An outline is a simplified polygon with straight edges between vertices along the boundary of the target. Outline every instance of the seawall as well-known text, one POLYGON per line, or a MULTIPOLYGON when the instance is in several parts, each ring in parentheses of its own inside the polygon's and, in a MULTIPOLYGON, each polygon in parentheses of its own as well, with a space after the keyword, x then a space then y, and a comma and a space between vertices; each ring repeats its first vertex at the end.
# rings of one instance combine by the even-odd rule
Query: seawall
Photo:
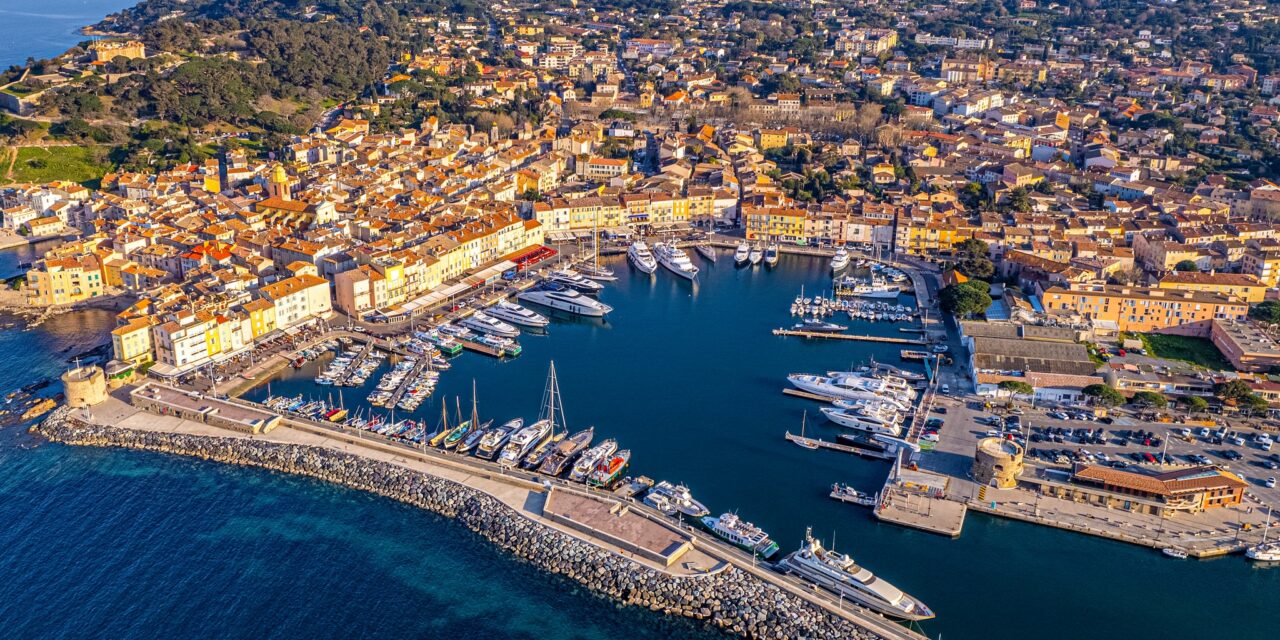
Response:
POLYGON ((156 432, 85 424, 70 417, 70 411, 63 406, 31 429, 50 440, 73 445, 128 448, 187 456, 307 476, 390 498, 452 518, 511 554, 541 569, 574 580, 599 595, 627 605, 698 620, 732 634, 748 638, 877 639, 883 638, 735 567, 707 575, 680 577, 663 573, 532 520, 488 494, 448 480, 357 455, 315 447, 257 440, 156 432))

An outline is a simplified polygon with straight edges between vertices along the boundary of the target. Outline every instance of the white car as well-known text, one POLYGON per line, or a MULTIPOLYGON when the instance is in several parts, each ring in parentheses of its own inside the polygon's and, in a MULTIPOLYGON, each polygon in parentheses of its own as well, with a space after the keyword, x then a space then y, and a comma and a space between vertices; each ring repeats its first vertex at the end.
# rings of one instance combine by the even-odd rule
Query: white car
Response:
POLYGON ((1264 483, 1267 488, 1275 488, 1277 484, 1277 481, 1275 477, 1268 477, 1264 483))
POLYGON ((938 344, 933 347, 933 353, 945 353, 949 350, 949 346, 944 344, 938 344))
POLYGON ((939 436, 937 433, 929 432, 921 435, 919 439, 930 442, 939 442, 939 436))

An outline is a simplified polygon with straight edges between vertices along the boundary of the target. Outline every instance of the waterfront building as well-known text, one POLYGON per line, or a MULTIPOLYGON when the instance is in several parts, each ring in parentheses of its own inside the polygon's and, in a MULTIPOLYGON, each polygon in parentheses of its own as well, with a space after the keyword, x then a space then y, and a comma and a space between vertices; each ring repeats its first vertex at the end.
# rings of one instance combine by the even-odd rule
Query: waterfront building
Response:
POLYGON ((332 305, 328 281, 315 275, 298 275, 264 286, 260 291, 261 297, 270 301, 274 305, 276 318, 275 323, 278 328, 285 329, 316 317, 326 317, 332 313, 332 305))
POLYGON ((140 317, 130 320, 125 324, 114 329, 111 334, 112 347, 114 360, 122 363, 133 364, 139 364, 154 360, 154 354, 151 336, 152 321, 150 317, 140 317))
POLYGON ((59 305, 72 304, 102 295, 104 291, 104 285, 100 263, 96 256, 89 254, 77 257, 53 258, 38 261, 27 274, 27 289, 28 303, 35 307, 49 307, 59 305))
POLYGON ((1045 494, 1113 509, 1166 517, 1240 505, 1247 485, 1237 474, 1216 467, 1201 466, 1154 474, 1089 464, 1077 464, 1070 472, 1049 470, 1032 482, 1045 494))

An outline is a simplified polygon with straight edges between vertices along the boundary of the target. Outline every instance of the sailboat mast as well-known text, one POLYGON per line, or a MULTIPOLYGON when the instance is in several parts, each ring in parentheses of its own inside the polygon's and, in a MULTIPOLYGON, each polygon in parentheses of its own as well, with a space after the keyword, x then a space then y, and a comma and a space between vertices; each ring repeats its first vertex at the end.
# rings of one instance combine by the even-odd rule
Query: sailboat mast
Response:
POLYGON ((477 428, 479 423, 478 420, 478 409, 476 391, 476 383, 473 377, 473 402, 471 418, 471 427, 473 430, 477 428))

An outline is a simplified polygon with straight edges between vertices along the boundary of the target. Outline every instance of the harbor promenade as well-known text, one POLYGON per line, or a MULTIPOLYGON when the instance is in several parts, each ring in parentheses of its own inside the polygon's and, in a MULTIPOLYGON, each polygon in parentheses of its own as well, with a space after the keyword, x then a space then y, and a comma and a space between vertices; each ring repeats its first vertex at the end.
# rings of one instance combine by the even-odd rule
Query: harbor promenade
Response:
MULTIPOLYGON (((393 465, 455 483, 491 496, 529 520, 665 575, 689 579, 711 578, 731 568, 867 632, 864 637, 912 640, 924 637, 891 621, 846 602, 797 579, 779 574, 745 553, 665 517, 642 504, 564 481, 523 471, 505 471, 486 461, 412 447, 368 433, 300 419, 286 418, 268 434, 250 435, 178 418, 142 412, 125 401, 119 391, 113 397, 85 412, 77 411, 72 417, 94 425, 158 434, 172 434, 229 439, 244 443, 296 445, 338 452, 393 465), (580 527, 570 527, 542 512, 551 492, 582 496, 607 504, 625 505, 627 512, 643 520, 644 535, 687 539, 690 549, 668 567, 644 553, 636 553, 632 545, 619 546, 616 541, 591 536, 580 527)), ((209 402, 228 402, 257 408, 255 404, 233 399, 209 402)), ((642 540, 634 540, 635 546, 646 543, 642 540)))

